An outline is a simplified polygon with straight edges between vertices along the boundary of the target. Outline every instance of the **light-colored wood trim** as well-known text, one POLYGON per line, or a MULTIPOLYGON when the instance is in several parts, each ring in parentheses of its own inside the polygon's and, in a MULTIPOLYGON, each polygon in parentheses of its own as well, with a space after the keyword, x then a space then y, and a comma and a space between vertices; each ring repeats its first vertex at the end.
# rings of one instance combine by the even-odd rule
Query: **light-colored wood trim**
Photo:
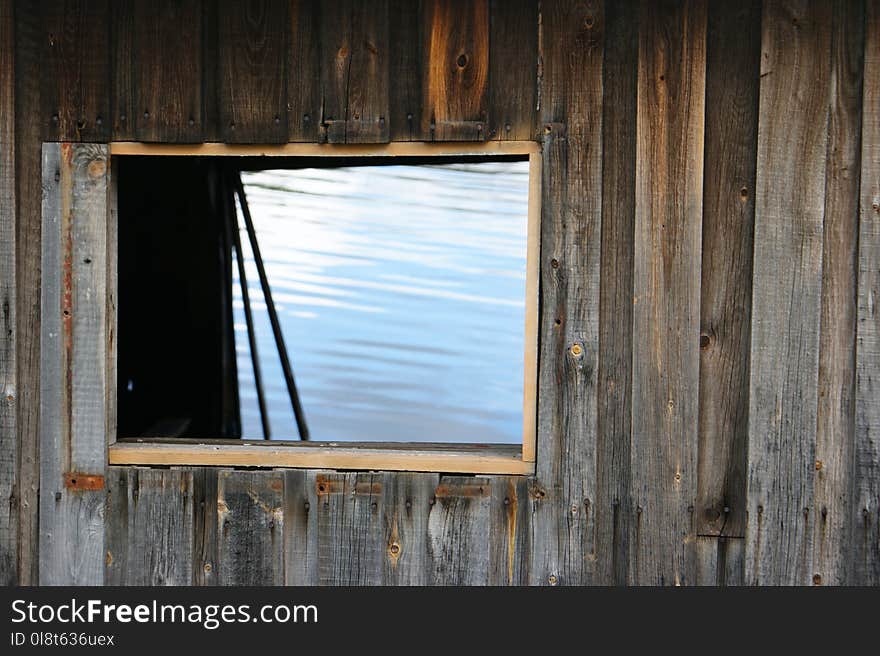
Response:
POLYGON ((109 448, 109 465, 211 466, 405 471, 520 475, 534 474, 534 463, 523 461, 520 447, 516 445, 493 445, 351 444, 311 442, 262 442, 243 440, 167 440, 140 438, 119 440, 109 448))
POLYGON ((334 144, 292 143, 276 145, 257 145, 214 143, 192 144, 170 144, 131 142, 113 142, 109 144, 111 156, 249 156, 320 157, 443 156, 531 155, 540 152, 539 143, 530 141, 488 141, 484 142, 439 143, 431 142, 393 142, 385 144, 334 144))
POLYGON ((111 443, 110 464, 259 466, 274 467, 310 467, 348 469, 378 469, 396 471, 435 471, 483 474, 529 474, 534 472, 537 437, 537 401, 541 208, 541 149, 538 143, 530 141, 493 141, 477 143, 400 142, 356 145, 294 143, 279 145, 239 145, 219 143, 191 144, 151 144, 136 142, 114 142, 109 145, 111 156, 256 156, 299 157, 411 157, 527 155, 529 159, 524 356, 524 379, 522 447, 516 446, 516 454, 488 446, 476 452, 469 452, 454 444, 444 445, 443 449, 423 452, 423 445, 401 443, 378 449, 355 443, 340 446, 329 443, 290 443, 276 442, 269 445, 223 441, 216 444, 164 444, 142 439, 137 442, 111 443), (274 450, 268 456, 267 447, 274 450))
POLYGON ((537 420, 538 337, 539 311, 538 297, 539 293, 541 216, 541 190, 542 158, 539 151, 535 151, 529 155, 529 186, 528 195, 526 300, 524 342, 524 386, 523 409, 523 439, 522 460, 534 463, 536 458, 537 420))

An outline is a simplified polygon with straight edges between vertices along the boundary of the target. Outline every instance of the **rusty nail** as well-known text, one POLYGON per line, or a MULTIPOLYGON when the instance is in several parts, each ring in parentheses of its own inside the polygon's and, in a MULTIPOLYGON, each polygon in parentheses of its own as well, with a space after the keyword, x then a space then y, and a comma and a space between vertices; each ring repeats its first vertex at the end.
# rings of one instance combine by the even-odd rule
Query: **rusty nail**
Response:
POLYGON ((818 573, 813 576, 813 581, 814 585, 821 585, 822 581, 822 576, 818 573))
POLYGON ((510 504, 510 501, 508 497, 505 497, 503 501, 504 505, 506 506, 510 504))
POLYGON ((210 562, 206 562, 204 565, 204 568, 203 568, 206 573, 210 573, 212 570, 212 566, 210 562))
POLYGON ((548 578, 548 583, 552 586, 556 586, 558 582, 558 578, 555 574, 551 574, 548 578))

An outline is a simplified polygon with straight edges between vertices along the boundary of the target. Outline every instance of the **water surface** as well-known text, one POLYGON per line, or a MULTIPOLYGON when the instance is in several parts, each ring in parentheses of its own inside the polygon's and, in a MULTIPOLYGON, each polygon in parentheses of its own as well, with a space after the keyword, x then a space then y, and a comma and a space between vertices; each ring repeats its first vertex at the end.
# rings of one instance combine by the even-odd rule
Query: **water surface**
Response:
MULTIPOLYGON (((484 162, 463 164, 422 166, 394 165, 243 173, 243 180, 312 440, 519 443, 522 427, 524 313, 528 162, 484 162)), ((297 439, 295 424, 246 233, 241 234, 273 439, 297 439)), ((262 436, 237 271, 235 279, 235 316, 243 432, 246 439, 262 436)))

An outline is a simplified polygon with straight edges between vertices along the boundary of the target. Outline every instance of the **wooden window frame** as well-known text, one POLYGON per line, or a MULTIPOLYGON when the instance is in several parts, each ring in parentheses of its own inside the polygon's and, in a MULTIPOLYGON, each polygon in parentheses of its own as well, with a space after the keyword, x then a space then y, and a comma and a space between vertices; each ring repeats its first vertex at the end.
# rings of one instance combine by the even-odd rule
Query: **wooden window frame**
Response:
MULTIPOLYGON (((208 466, 438 472, 477 474, 531 475, 535 472, 537 425, 541 163, 540 144, 528 141, 478 143, 431 143, 415 142, 368 145, 290 144, 275 146, 232 145, 213 143, 194 145, 147 144, 136 142, 114 142, 107 144, 44 144, 43 183, 57 166, 53 161, 77 160, 71 153, 86 151, 93 160, 61 176, 59 202, 44 204, 43 226, 52 226, 52 212, 63 214, 65 209, 64 184, 78 185, 77 176, 98 177, 103 167, 120 157, 139 156, 381 157, 427 157, 517 155, 528 156, 529 168, 523 421, 522 444, 450 444, 276 441, 209 439, 116 438, 116 355, 115 344, 116 250, 115 246, 117 214, 114 175, 107 175, 103 227, 99 218, 92 227, 105 230, 98 240, 106 255, 93 263, 106 268, 106 288, 89 297, 103 309, 90 319, 101 329, 90 334, 97 349, 87 357, 104 357, 106 365, 96 386, 94 380, 88 413, 105 415, 86 419, 93 434, 103 420, 108 465, 166 466, 208 466)), ((75 331, 63 329, 68 316, 62 313, 45 323, 42 339, 52 357, 44 361, 43 386, 49 385, 49 406, 44 406, 47 419, 53 414, 52 402, 64 403, 57 379, 71 378, 88 367, 77 367, 75 341, 68 354, 63 345, 75 331)), ((56 261, 57 286, 50 285, 43 299, 45 313, 64 307, 65 277, 71 275, 64 262, 64 244, 44 242, 43 255, 56 261)), ((53 427, 62 442, 75 443, 76 437, 66 425, 53 427)), ((91 435, 89 448, 95 456, 96 436, 91 435)), ((65 229, 56 227, 48 233, 62 235, 65 229)), ((73 259, 73 277, 80 265, 73 259)), ((76 466, 67 466, 64 471, 77 472, 76 466)), ((92 198, 90 206, 94 215, 96 201, 92 198)), ((87 480, 81 472, 78 483, 87 480)))

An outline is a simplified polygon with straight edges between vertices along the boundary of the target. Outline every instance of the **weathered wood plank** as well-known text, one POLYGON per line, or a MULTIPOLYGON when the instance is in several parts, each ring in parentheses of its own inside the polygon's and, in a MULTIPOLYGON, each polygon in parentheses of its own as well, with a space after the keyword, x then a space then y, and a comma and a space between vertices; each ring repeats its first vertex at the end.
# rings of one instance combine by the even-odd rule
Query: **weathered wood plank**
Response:
POLYGON ((745 3, 711 3, 707 29, 706 122, 704 170, 700 323, 700 360, 698 490, 696 509, 697 532, 702 535, 743 536, 745 531, 749 374, 749 353, 759 77, 761 2, 755 0, 745 3))
POLYGON ((135 112, 136 138, 140 141, 194 142, 202 140, 202 0, 157 0, 146 3, 136 3, 134 23, 134 86, 136 91, 135 112))
POLYGON ((42 86, 42 110, 39 120, 44 127, 43 135, 45 141, 107 141, 111 132, 110 107, 109 29, 110 9, 108 0, 40 0, 43 52, 40 75, 42 86))
POLYGON ((422 133, 422 73, 421 24, 420 3, 409 0, 389 0, 389 41, 391 45, 389 53, 389 108, 390 138, 394 141, 410 141, 427 140, 431 137, 422 133))
POLYGON ((137 55, 135 48, 135 0, 115 0, 110 6, 110 44, 111 90, 112 134, 114 140, 135 140, 135 92, 135 59, 137 55))
POLYGON ((321 4, 319 0, 291 0, 290 7, 291 40, 287 87, 289 115, 289 142, 318 142, 320 137, 321 97, 320 35, 320 14, 321 4))
POLYGON ((490 28, 489 77, 490 88, 489 113, 489 138, 494 139, 526 140, 536 138, 537 71, 538 65, 537 39, 538 35, 538 0, 490 0, 490 28))
POLYGON ((226 5, 218 15, 220 83, 220 127, 223 141, 233 143, 279 143, 287 141, 288 133, 287 91, 288 35, 290 28, 288 17, 288 3, 284 0, 243 0, 226 5))
POLYGON ((19 585, 36 585, 38 581, 39 494, 40 335, 41 279, 41 126, 40 92, 41 27, 38 11, 21 11, 22 3, 17 3, 15 15, 15 98, 16 250, 16 311, 18 403, 17 429, 19 453, 18 462, 19 520, 19 585))
POLYGON ((323 107, 322 124, 328 143, 379 143, 389 141, 389 32, 387 0, 341 0, 322 5, 321 32, 322 53, 321 60, 323 107))
POLYGON ((629 568, 630 536, 634 514, 631 501, 632 344, 634 223, 635 217, 636 112, 638 57, 639 0, 607 3, 605 21, 605 41, 603 75, 603 108, 602 225, 600 274, 597 429, 597 546, 597 583, 621 585, 626 584, 629 568))
POLYGON ((695 582, 693 510, 697 492, 697 453, 699 378, 699 332, 705 71, 706 3, 699 0, 692 2, 643 2, 639 50, 634 267, 632 446, 632 482, 636 516, 633 581, 643 584, 687 584, 695 582))
POLYGON ((106 340, 106 237, 108 178, 106 145, 45 144, 43 151, 43 275, 41 352, 40 529, 40 584, 97 585, 103 583, 105 470, 106 466, 106 385, 104 359, 106 340))
POLYGON ((305 470, 289 470, 284 473, 284 513, 285 585, 318 585, 318 539, 317 520, 319 507, 316 486, 316 472, 305 470))
POLYGON ((217 503, 219 555, 217 578, 220 585, 281 585, 284 581, 284 552, 283 475, 276 471, 249 471, 221 470, 218 475, 217 503))
POLYGON ((217 502, 218 498, 218 468, 202 468, 193 469, 193 550, 192 561, 193 585, 208 586, 218 584, 218 567, 220 563, 219 551, 217 502))
POLYGON ((485 478, 457 477, 441 477, 439 486, 435 490, 428 521, 428 546, 432 567, 430 583, 437 585, 487 585, 489 580, 489 550, 491 481, 485 478))
POLYGON ((18 471, 17 398, 16 343, 16 246, 15 115, 15 68, 13 0, 0 0, 0 199, 0 306, 0 584, 8 586, 18 583, 18 558, 19 498, 17 481, 18 471))
POLYGON ((830 60, 830 4, 789 0, 770 0, 764 4, 755 219, 748 464, 748 519, 746 553, 746 582, 750 584, 807 584, 811 582, 816 438, 823 240, 830 60))
POLYGON ((742 585, 744 572, 744 539, 713 536, 697 536, 695 548, 697 561, 696 568, 696 584, 703 586, 718 586, 722 587, 742 585))
POLYGON ((880 262, 880 1, 870 0, 866 3, 862 129, 860 221, 859 227, 855 415, 855 468, 852 476, 854 491, 852 514, 853 529, 851 559, 853 566, 849 583, 863 585, 880 585, 880 402, 880 262))
POLYGON ((467 3, 461 3, 454 0, 424 0, 423 5, 423 96, 422 133, 429 134, 432 141, 480 141, 488 138, 487 126, 489 93, 489 0, 473 0, 467 3))
POLYGON ((425 585, 429 583, 432 566, 428 546, 428 521, 435 490, 439 483, 439 474, 401 473, 384 475, 384 551, 382 584, 387 585, 425 585))
POLYGON ((527 585, 529 578, 529 565, 531 549, 531 522, 532 508, 530 493, 530 480, 524 477, 493 477, 490 482, 491 488, 489 527, 490 534, 489 573, 489 584, 505 586, 516 585, 527 585))
POLYGON ((858 222, 859 208, 859 170, 861 147, 862 71, 864 56, 864 2, 839 0, 833 3, 828 133, 825 180, 825 196, 819 353, 817 427, 816 434, 814 550, 812 573, 814 584, 840 585, 848 582, 852 547, 851 498, 855 448, 854 405, 858 222))
POLYGON ((382 560, 385 552, 383 518, 384 508, 383 476, 379 474, 347 474, 319 473, 314 480, 318 505, 317 529, 318 535, 318 559, 319 585, 375 585, 380 582, 383 569, 382 560))
POLYGON ((179 470, 132 468, 109 468, 107 477, 106 552, 105 585, 190 585, 193 574, 193 476, 191 470, 179 470))
POLYGON ((530 583, 578 585, 592 582, 595 545, 597 398, 602 177, 602 85, 604 17, 602 3, 563 2, 541 6, 543 76, 541 82, 542 111, 541 120, 544 127, 541 241, 541 303, 538 402, 537 488, 532 530, 532 561, 529 567, 530 583))

